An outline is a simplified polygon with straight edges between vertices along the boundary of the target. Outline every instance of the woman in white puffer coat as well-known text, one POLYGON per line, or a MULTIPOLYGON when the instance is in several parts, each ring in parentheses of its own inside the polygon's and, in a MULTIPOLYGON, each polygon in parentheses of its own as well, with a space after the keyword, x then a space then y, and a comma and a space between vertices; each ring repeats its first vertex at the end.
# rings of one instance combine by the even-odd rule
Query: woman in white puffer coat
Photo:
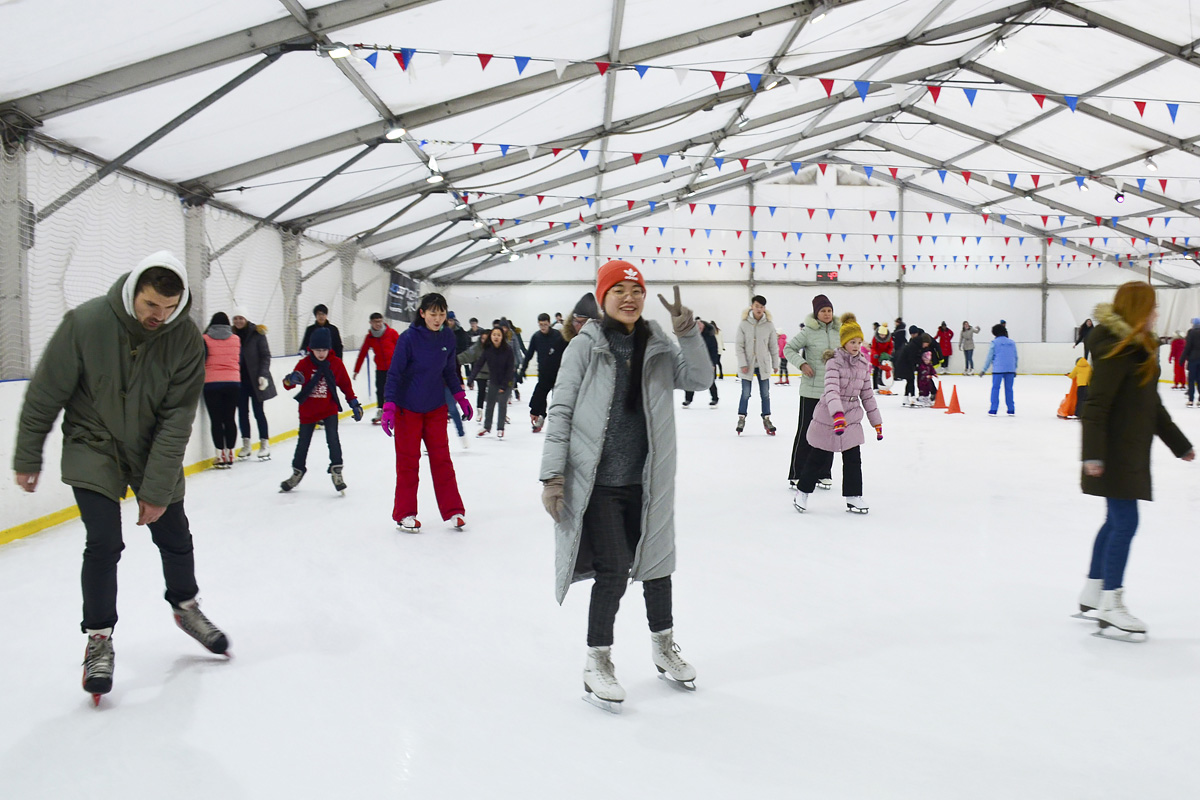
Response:
POLYGON ((752 297, 752 304, 743 314, 737 333, 736 346, 739 377, 741 381, 741 395, 738 412, 737 433, 741 434, 744 429, 749 400, 754 381, 758 381, 762 418, 765 430, 770 435, 775 435, 776 429, 770 419, 770 377, 779 367, 779 360, 776 333, 770 313, 766 309, 766 299, 760 295, 752 297))

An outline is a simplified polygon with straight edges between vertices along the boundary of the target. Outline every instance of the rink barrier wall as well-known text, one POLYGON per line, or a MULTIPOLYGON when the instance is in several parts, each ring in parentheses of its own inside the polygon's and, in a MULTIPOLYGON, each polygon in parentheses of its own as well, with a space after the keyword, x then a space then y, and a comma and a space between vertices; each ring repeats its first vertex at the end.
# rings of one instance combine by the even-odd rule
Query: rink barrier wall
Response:
MULTIPOLYGON (((61 483, 59 465, 62 442, 60 425, 56 425, 46 440, 44 465, 37 492, 30 494, 20 489, 10 477, 0 481, 0 546, 26 537, 79 517, 70 486, 61 483)), ((0 438, 0 452, 6 470, 10 476, 17 421, 28 380, 0 382, 0 427, 9 434, 0 438)), ((185 456, 185 475, 190 476, 212 468, 215 455, 209 432, 209 418, 201 401, 185 456)), ((278 398, 264 404, 270 430, 283 430, 269 439, 272 445, 296 437, 299 433, 297 406, 291 396, 281 392, 278 398)), ((278 380, 290 371, 299 356, 289 355, 272 359, 272 373, 278 380)), ((375 408, 373 365, 369 373, 364 365, 369 382, 369 391, 359 392, 359 398, 372 400, 363 404, 364 409, 375 408)), ((255 439, 251 446, 256 452, 260 445, 255 439)), ((346 410, 339 418, 346 418, 352 413, 346 410)))

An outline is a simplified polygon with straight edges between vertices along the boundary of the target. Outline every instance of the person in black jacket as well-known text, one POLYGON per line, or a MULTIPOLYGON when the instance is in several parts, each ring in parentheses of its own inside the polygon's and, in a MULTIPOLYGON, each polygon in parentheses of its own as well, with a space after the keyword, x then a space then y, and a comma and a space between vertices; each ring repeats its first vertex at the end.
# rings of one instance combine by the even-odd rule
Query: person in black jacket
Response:
POLYGON ((1088 318, 1078 327, 1074 347, 1083 344, 1084 348, 1084 359, 1090 359, 1090 346, 1087 340, 1094 327, 1092 320, 1088 318))
POLYGON ((472 339, 469 333, 460 326, 454 312, 450 311, 447 315, 446 325, 453 331, 456 345, 456 355, 464 353, 472 346, 472 339))
POLYGON ((503 328, 495 327, 483 341, 482 352, 480 357, 473 367, 468 384, 468 388, 473 388, 474 380, 486 363, 489 373, 489 380, 483 429, 476 435, 483 436, 490 432, 494 413, 498 413, 498 438, 503 438, 506 419, 508 391, 515 375, 515 359, 512 347, 507 340, 503 328))
POLYGON ((903 405, 915 405, 916 366, 920 358, 922 349, 921 333, 919 328, 914 325, 908 329, 909 337, 904 346, 897 346, 895 364, 895 378, 906 382, 903 405), (911 404, 908 398, 914 398, 911 404))
POLYGON ((1187 365, 1187 381, 1188 407, 1193 407, 1197 385, 1200 381, 1200 317, 1191 319, 1192 326, 1186 334, 1184 349, 1180 359, 1187 365))
POLYGON ((525 377, 530 362, 536 353, 538 360, 538 380, 530 402, 531 427, 534 433, 540 432, 544 426, 547 409, 547 398, 556 381, 563 353, 566 343, 561 332, 552 328, 548 313, 541 313, 538 318, 539 331, 531 336, 526 357, 521 369, 521 378, 525 377))
POLYGON ((259 460, 266 460, 270 458, 268 422, 262 404, 278 395, 270 371, 271 356, 265 326, 258 326, 249 321, 243 309, 235 309, 232 321, 234 333, 241 339, 240 358, 240 394, 238 408, 238 420, 243 447, 237 452, 238 459, 247 459, 252 453, 250 433, 250 409, 253 408, 260 443, 259 450, 259 460))
MULTIPOLYGON (((714 371, 714 379, 709 389, 711 398, 710 407, 716 406, 718 402, 718 392, 716 383, 717 369, 720 359, 719 349, 713 324, 697 319, 697 323, 700 331, 701 337, 707 348, 714 371)), ((687 390, 683 404, 685 408, 691 405, 695 393, 687 390)))
POLYGON ((905 323, 901 317, 897 317, 894 323, 893 332, 893 336, 894 352, 898 357, 907 343, 906 328, 905 323))
POLYGON ((316 321, 307 327, 300 346, 300 351, 302 355, 310 352, 309 342, 312 335, 317 329, 323 328, 329 330, 332 341, 332 351, 339 359, 343 359, 343 345, 338 328, 328 321, 328 308, 323 304, 319 304, 314 307, 313 311, 316 321))

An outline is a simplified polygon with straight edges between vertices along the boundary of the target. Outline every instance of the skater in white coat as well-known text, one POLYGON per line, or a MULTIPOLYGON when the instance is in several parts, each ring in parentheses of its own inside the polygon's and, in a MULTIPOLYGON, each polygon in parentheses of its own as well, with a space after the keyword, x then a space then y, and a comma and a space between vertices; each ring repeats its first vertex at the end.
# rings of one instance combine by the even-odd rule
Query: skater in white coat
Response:
POLYGON ((770 314, 766 309, 766 298, 757 294, 752 300, 751 307, 744 312, 738 329, 735 348, 738 362, 738 374, 741 381, 741 395, 738 412, 737 434, 744 430, 750 395, 754 382, 758 383, 763 425, 768 435, 775 435, 776 429, 770 419, 770 377, 779 367, 777 336, 770 314))
POLYGON ((697 675, 694 668, 683 660, 673 638, 671 576, 675 567, 674 518, 674 485, 676 454, 673 397, 675 389, 702 390, 712 381, 711 365, 691 311, 681 305, 677 286, 673 304, 658 296, 670 313, 678 346, 656 325, 642 317, 646 291, 642 273, 625 261, 612 261, 598 271, 596 292, 604 319, 584 325, 564 353, 549 413, 540 475, 544 506, 556 523, 556 597, 561 604, 572 581, 594 578, 590 603, 584 683, 588 698, 615 713, 625 696, 612 664, 613 624, 629 578, 643 583, 655 667, 688 687, 697 675))

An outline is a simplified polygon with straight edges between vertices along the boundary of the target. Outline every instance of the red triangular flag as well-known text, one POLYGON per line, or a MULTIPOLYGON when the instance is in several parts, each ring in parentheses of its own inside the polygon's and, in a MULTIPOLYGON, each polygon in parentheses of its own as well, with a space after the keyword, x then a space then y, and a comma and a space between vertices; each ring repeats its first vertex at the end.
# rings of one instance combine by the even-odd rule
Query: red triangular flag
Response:
POLYGON ((642 160, 643 154, 641 153, 633 153, 632 155, 635 165, 640 163, 641 158, 642 160))
POLYGON ((725 78, 726 74, 724 71, 710 71, 710 72, 714 79, 719 90, 723 87, 723 82, 725 78))
POLYGON ((928 90, 935 106, 940 96, 941 88, 940 86, 929 86, 928 90))
POLYGON ((628 210, 632 210, 634 206, 635 202, 635 200, 629 199, 631 200, 627 200, 627 206, 628 210))
POLYGON ((933 213, 931 212, 927 212, 927 218, 929 222, 932 222, 933 213))
POLYGON ((1040 108, 1044 108, 1044 103, 1047 95, 1041 94, 1033 94, 1032 96, 1038 104, 1040 108))
POLYGON ((481 146, 481 143, 472 143, 474 153, 478 153, 479 150, 481 146))
POLYGON ((481 69, 486 69, 486 67, 492 58, 493 56, 490 54, 477 54, 479 59, 481 63, 481 69))
POLYGON ((989 219, 989 215, 987 214, 983 214, 982 217, 984 222, 987 223, 989 219))
POLYGON ((404 56, 402 52, 395 52, 393 54, 396 60, 404 71, 406 67, 404 56))
POLYGON ((601 76, 605 74, 610 65, 608 62, 602 62, 598 61, 594 62, 598 69, 601 76))
POLYGON ((545 197, 541 195, 537 195, 536 198, 537 200, 539 205, 541 205, 545 197))
POLYGON ((870 210, 869 213, 870 218, 873 222, 875 219, 877 214, 877 210, 870 210))
POLYGON ((753 205, 752 204, 749 208, 751 216, 753 216, 756 211, 757 206, 753 205))
POLYGON ((1147 104, 1145 101, 1134 101, 1136 107, 1139 113, 1139 116, 1144 116, 1144 114, 1147 104))
POLYGON ((894 180, 895 178, 896 180, 898 173, 898 168, 894 167, 890 167, 889 170, 894 180))
POLYGON ((1034 174, 1030 176, 1036 189, 1039 185, 1040 175, 1034 174))
POLYGON ((820 82, 825 89, 827 93, 827 97, 831 96, 832 91, 834 87, 834 79, 820 79, 820 82))
POLYGON ((691 212, 693 215, 697 204, 695 203, 689 203, 690 214, 691 212))
POLYGON ((812 208, 808 208, 807 210, 809 218, 811 219, 813 218, 815 211, 816 210, 812 208))
POLYGON ((1044 226, 1048 226, 1048 215, 1042 215, 1041 217, 1044 226))
POLYGON ((562 150, 562 148, 552 148, 552 156, 556 157, 562 150))
POLYGON ((747 170, 748 162, 748 158, 742 158, 738 160, 742 167, 743 171, 747 170))
POLYGON ((1167 179, 1160 179, 1159 183, 1161 187, 1164 192, 1166 191, 1167 179))
POLYGON ((822 175, 824 175, 826 171, 826 169, 828 165, 823 163, 819 163, 818 166, 820 171, 822 175))
POLYGON ((971 171, 963 171, 962 176, 964 177, 965 183, 969 184, 969 182, 971 175, 971 171))

